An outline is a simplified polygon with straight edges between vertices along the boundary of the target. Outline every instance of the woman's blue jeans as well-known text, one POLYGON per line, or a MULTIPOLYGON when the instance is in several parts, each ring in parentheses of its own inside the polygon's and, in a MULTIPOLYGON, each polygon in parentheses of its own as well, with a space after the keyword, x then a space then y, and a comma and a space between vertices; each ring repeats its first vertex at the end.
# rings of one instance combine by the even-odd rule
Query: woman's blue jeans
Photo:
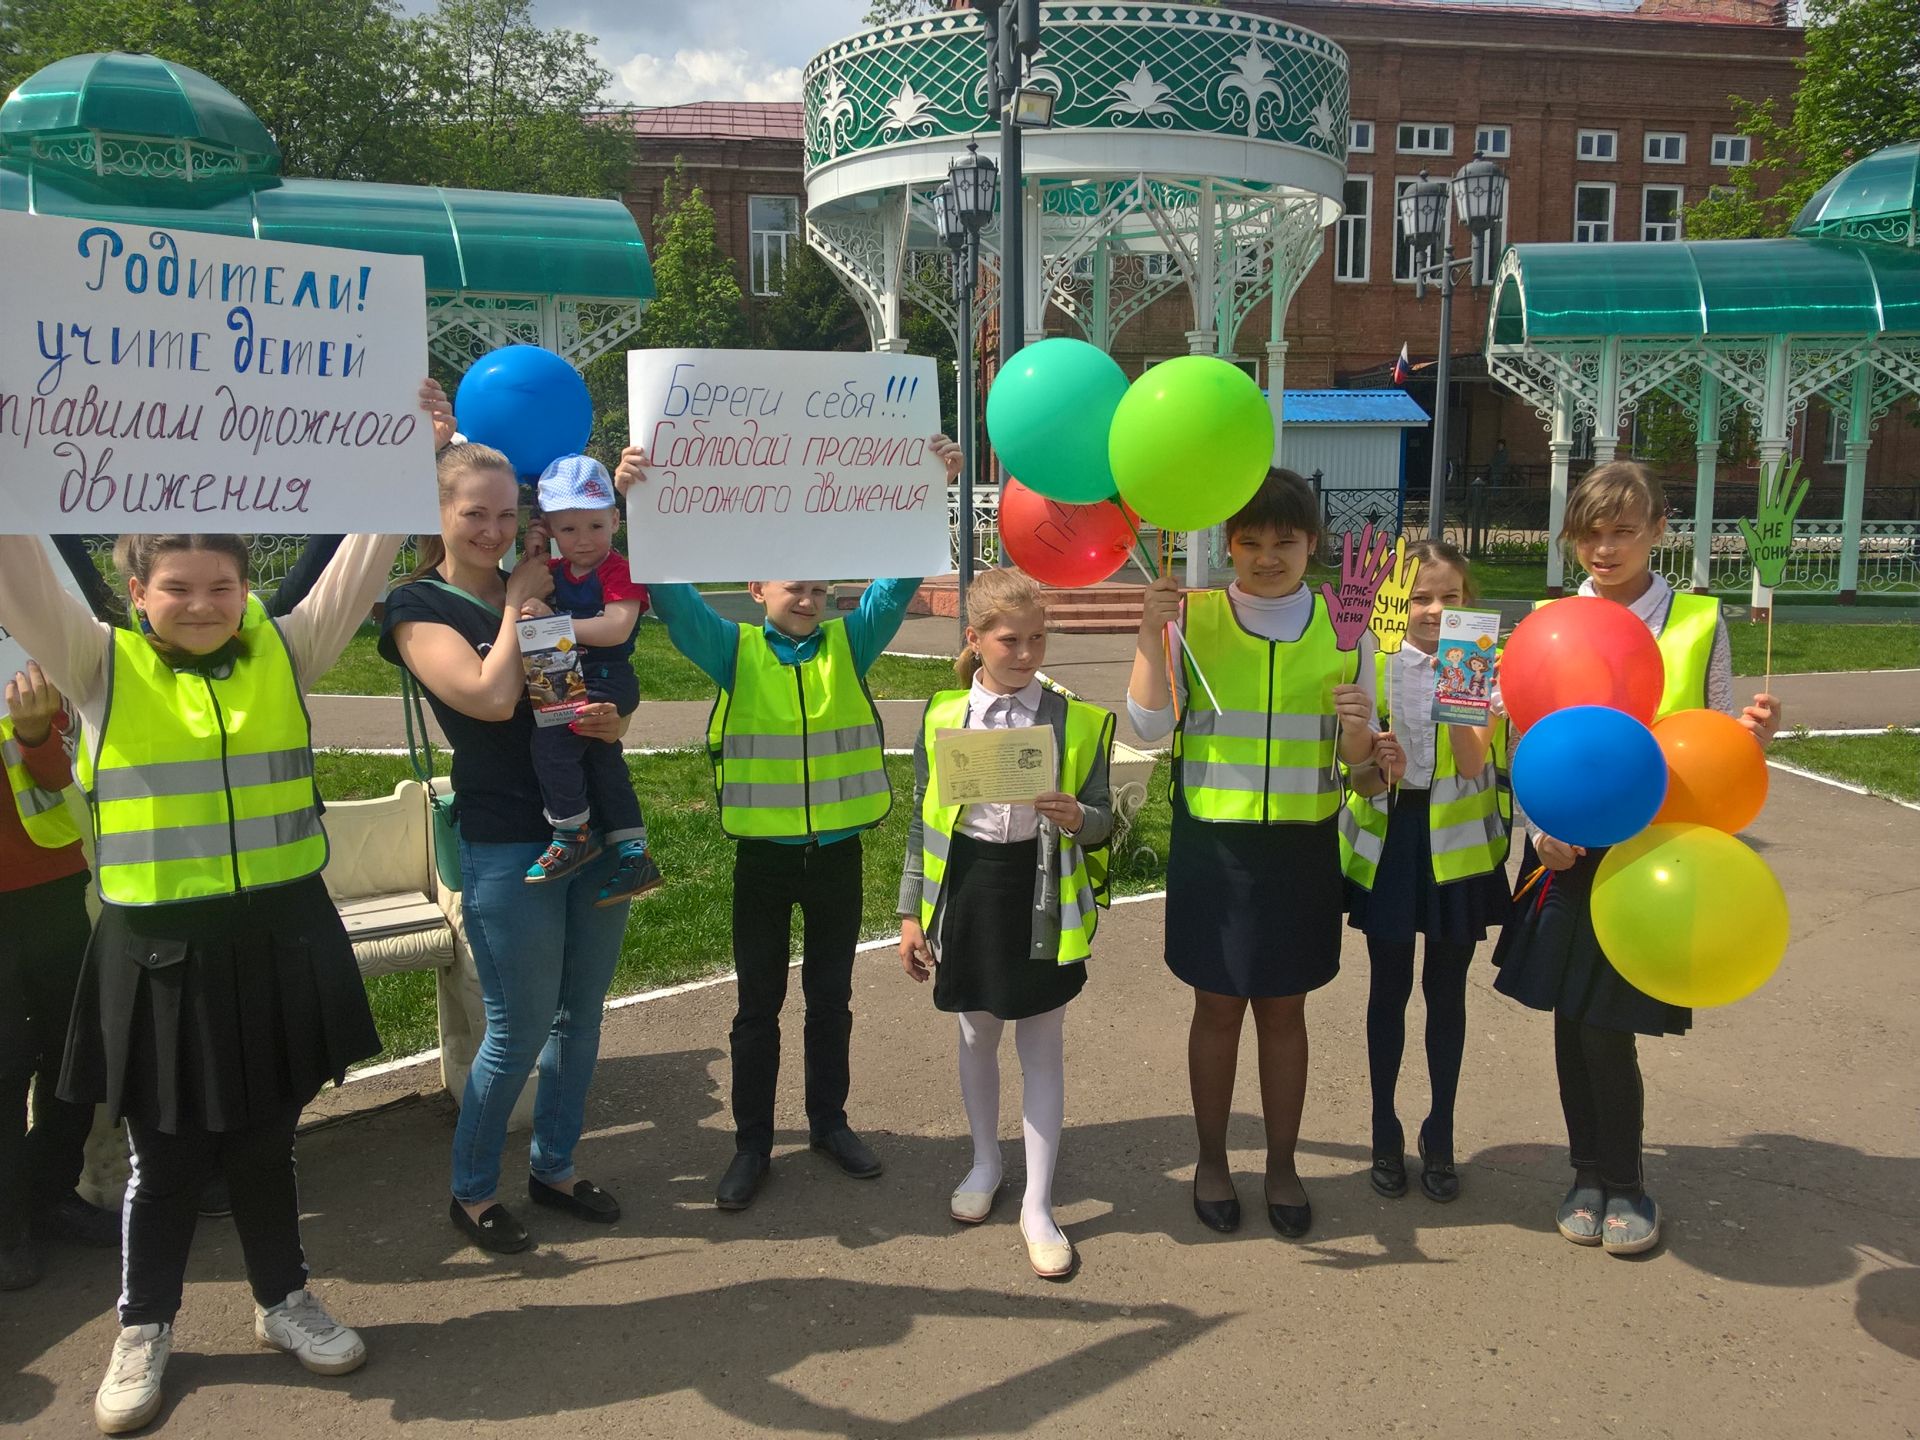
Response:
POLYGON ((475 844, 460 840, 465 924, 483 994, 487 1029, 467 1079, 454 1139, 452 1194, 467 1205, 497 1193, 508 1120, 537 1059, 538 1077, 529 1170, 544 1183, 564 1182, 573 1174, 573 1152, 583 1128, 586 1096, 597 1060, 603 1004, 621 953, 629 903, 597 908, 594 899, 618 863, 617 849, 560 880, 529 885, 524 876, 547 842, 475 844))

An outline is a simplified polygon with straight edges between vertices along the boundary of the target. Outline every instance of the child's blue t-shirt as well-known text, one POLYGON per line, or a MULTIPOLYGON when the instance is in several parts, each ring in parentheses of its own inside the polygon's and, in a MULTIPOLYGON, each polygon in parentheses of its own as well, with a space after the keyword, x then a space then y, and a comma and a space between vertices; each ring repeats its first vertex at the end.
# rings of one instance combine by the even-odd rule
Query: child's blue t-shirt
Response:
MULTIPOLYGON (((642 615, 648 610, 649 598, 647 588, 632 581, 627 560, 614 550, 593 571, 583 576, 574 576, 564 559, 548 560, 554 588, 550 603, 555 613, 565 613, 576 619, 588 619, 602 615, 608 604, 637 599, 642 615)), ((633 653, 638 627, 637 623, 622 643, 611 646, 582 646, 582 662, 626 662, 633 653)))

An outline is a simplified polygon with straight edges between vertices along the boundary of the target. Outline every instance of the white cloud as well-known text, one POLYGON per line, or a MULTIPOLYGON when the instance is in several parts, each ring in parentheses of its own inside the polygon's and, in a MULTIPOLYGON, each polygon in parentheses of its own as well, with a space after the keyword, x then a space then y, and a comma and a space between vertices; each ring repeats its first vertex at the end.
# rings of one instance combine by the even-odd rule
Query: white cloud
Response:
POLYGON ((738 47, 722 49, 678 49, 670 57, 641 52, 622 62, 609 62, 615 76, 609 91, 616 102, 650 105, 671 105, 703 100, 788 101, 801 99, 801 67, 781 66, 738 47))

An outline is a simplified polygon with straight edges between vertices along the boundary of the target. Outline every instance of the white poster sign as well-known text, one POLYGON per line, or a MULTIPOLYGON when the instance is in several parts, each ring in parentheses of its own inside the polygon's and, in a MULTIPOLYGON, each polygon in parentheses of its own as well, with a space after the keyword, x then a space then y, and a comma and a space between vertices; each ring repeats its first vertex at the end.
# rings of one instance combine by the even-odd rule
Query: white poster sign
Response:
POLYGON ((427 366, 423 264, 420 258, 230 238, 196 232, 0 213, 0 533, 275 532, 437 531, 431 426, 416 397, 427 366))
POLYGON ((754 579, 855 579, 947 573, 951 567, 944 467, 929 444, 941 424, 933 358, 873 353, 712 350, 653 350, 628 352, 631 438, 649 454, 649 480, 626 501, 631 569, 636 580, 700 582, 754 579))

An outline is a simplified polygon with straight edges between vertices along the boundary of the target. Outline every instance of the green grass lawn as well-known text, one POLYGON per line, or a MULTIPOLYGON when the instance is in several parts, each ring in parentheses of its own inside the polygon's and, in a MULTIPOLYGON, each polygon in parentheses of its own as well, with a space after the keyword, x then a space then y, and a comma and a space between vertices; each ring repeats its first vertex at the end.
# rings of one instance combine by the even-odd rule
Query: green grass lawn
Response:
MULTIPOLYGON (((1772 674, 1915 668, 1920 665, 1920 624, 1853 624, 1837 625, 1781 621, 1772 626, 1772 674)), ((1728 628, 1735 674, 1754 676, 1766 674, 1767 625, 1729 619, 1728 628)))
POLYGON ((1776 740, 1768 752, 1774 759, 1866 788, 1874 793, 1911 801, 1920 801, 1920 731, 1892 730, 1884 734, 1865 736, 1784 736, 1776 740))
MULTIPOLYGON (((661 890, 633 906, 612 994, 625 994, 722 972, 731 964, 732 845, 717 824, 709 766, 701 753, 691 750, 628 758, 649 826, 652 848, 668 882, 661 890)), ((912 783, 911 757, 886 758, 896 802, 886 823, 862 837, 865 875, 862 939, 897 933, 896 904, 912 783)), ((384 1049, 370 1064, 430 1048, 437 1043, 433 973, 419 972, 375 978, 367 988, 384 1049)), ((1158 889, 1162 882, 1169 824, 1163 760, 1131 843, 1122 854, 1113 880, 1116 894, 1158 889)), ((321 751, 316 758, 322 794, 334 801, 384 796, 411 773, 404 758, 321 751)), ((793 944, 800 945, 797 913, 793 944)))
MULTIPOLYGON (((650 617, 643 619, 637 634, 634 661, 643 700, 712 700, 715 685, 671 644, 664 624, 650 617)), ((377 631, 367 626, 353 638, 340 660, 311 687, 314 693, 387 696, 399 694, 399 671, 380 657, 376 649, 377 631)), ((869 674, 869 684, 875 699, 923 699, 955 683, 951 661, 884 654, 869 674)))

